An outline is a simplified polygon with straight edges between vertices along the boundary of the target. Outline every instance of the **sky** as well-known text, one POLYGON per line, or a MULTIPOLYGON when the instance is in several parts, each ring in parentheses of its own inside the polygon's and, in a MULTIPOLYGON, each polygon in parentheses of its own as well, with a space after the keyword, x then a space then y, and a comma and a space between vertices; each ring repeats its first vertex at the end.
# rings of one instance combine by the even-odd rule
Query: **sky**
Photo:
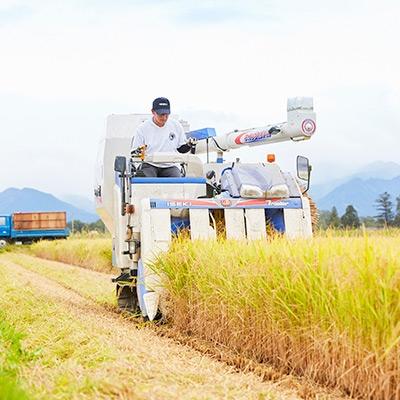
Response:
POLYGON ((301 143, 284 143, 228 153, 226 159, 241 157, 242 161, 265 160, 265 153, 274 152, 283 170, 294 170, 296 154, 303 154, 311 159, 315 182, 323 182, 357 170, 376 160, 400 162, 400 55, 397 42, 400 35, 400 2, 394 0, 370 1, 320 1, 268 0, 264 1, 116 0, 0 0, 0 191, 10 187, 31 187, 57 195, 72 194, 91 197, 98 142, 104 134, 107 114, 148 113, 154 97, 165 96, 170 99, 173 112, 189 122, 192 129, 211 126, 220 133, 281 122, 286 119, 286 100, 293 96, 312 96, 317 117, 317 130, 312 140, 301 143))

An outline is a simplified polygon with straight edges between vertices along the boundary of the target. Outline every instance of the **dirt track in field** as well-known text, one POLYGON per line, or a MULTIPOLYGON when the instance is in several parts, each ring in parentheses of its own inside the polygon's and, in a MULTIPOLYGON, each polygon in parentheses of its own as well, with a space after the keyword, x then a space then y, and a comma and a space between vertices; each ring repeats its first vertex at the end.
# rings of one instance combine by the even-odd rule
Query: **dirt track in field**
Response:
MULTIPOLYGON (((134 399, 138 398, 149 399, 267 399, 336 398, 295 378, 276 374, 269 368, 257 373, 240 371, 227 365, 235 356, 213 345, 182 337, 167 328, 157 328, 140 324, 125 317, 109 307, 105 307, 83 296, 71 288, 45 276, 50 274, 40 271, 40 265, 74 271, 78 281, 80 272, 86 279, 89 275, 93 281, 109 279, 109 276, 67 265, 22 255, 2 254, 0 258, 0 267, 13 272, 20 283, 28 286, 64 308, 75 319, 79 320, 96 336, 98 332, 115 348, 116 360, 107 365, 111 380, 121 381, 121 390, 113 389, 113 398, 134 399), (31 268, 27 269, 27 261, 36 263, 35 272, 31 268), (275 381, 265 381, 269 377, 275 381), (221 363, 216 358, 226 361, 221 363)), ((249 362, 244 368, 254 369, 249 362)))

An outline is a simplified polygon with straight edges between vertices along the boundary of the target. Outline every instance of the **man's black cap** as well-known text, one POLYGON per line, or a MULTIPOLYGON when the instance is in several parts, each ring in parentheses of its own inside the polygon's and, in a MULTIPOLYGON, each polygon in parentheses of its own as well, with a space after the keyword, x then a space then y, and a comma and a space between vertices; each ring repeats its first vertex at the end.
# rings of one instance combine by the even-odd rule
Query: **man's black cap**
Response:
POLYGON ((161 98, 156 98, 153 102, 152 110, 156 112, 158 114, 170 114, 170 103, 168 99, 163 97, 159 97, 161 98))

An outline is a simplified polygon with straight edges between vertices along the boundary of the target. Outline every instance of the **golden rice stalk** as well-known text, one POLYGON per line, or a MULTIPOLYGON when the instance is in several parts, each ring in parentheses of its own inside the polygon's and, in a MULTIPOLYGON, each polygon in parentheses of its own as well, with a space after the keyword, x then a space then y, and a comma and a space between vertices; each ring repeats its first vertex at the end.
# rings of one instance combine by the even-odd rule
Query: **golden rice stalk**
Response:
POLYGON ((313 232, 316 232, 318 226, 319 220, 319 212, 316 204, 307 192, 303 195, 308 198, 310 205, 310 211, 311 215, 312 227, 313 232))

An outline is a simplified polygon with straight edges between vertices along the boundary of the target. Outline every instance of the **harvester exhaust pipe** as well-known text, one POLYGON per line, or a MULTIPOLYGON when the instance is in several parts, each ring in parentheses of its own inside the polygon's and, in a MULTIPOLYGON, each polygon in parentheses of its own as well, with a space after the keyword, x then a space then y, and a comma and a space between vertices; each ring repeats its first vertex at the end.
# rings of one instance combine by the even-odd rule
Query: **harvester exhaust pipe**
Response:
POLYGON ((126 175, 125 177, 126 167, 126 157, 121 156, 117 156, 115 159, 114 166, 114 171, 119 173, 119 176, 121 184, 121 214, 123 217, 126 213, 126 185, 125 181, 126 175))

